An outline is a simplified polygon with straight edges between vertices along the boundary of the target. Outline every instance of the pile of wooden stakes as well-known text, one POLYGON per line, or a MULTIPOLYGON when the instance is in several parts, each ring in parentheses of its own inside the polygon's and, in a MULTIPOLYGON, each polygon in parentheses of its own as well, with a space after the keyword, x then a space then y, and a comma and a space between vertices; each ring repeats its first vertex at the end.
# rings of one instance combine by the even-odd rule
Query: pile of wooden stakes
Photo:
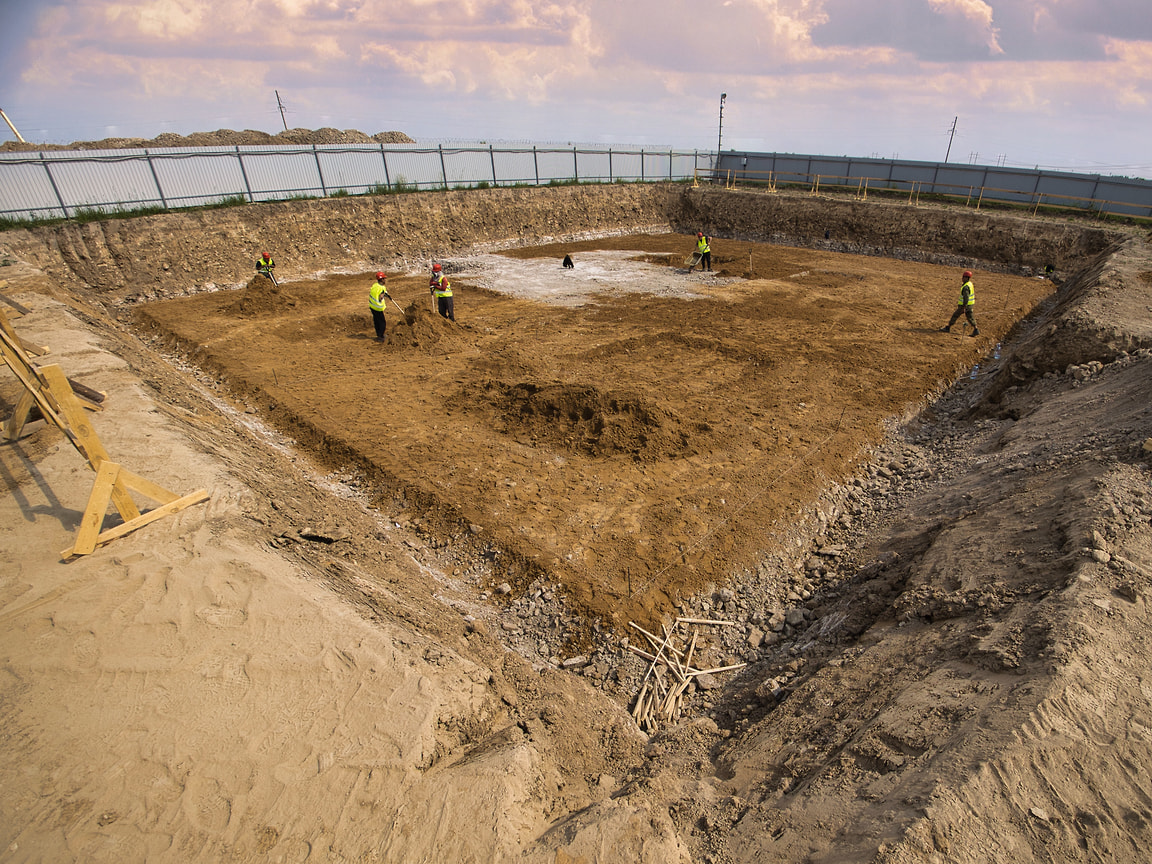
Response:
POLYGON ((633 622, 629 625, 645 636, 655 653, 650 653, 630 644, 632 652, 650 661, 632 710, 632 717, 644 733, 653 734, 663 725, 676 722, 681 715, 684 692, 697 676, 739 669, 747 664, 741 663, 728 666, 697 670, 692 665, 698 639, 700 626, 734 626, 735 622, 706 619, 677 618, 670 628, 663 625, 664 638, 658 637, 633 622), (677 630, 682 625, 691 626, 691 634, 683 642, 683 649, 675 644, 677 630))

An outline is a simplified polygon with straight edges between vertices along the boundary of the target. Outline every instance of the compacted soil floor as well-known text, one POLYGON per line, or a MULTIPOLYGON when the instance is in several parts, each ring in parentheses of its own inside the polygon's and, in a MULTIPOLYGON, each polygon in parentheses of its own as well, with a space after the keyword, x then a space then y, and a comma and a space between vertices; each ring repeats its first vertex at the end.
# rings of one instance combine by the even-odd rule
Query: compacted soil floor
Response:
POLYGON ((1053 287, 1044 280, 976 270, 978 338, 961 325, 940 333, 956 305, 962 269, 748 242, 713 240, 712 273, 684 266, 696 238, 672 233, 608 237, 444 261, 454 287, 455 323, 435 314, 426 272, 391 273, 386 341, 375 341, 366 301, 371 275, 335 275, 274 285, 258 276, 244 288, 139 305, 138 323, 220 378, 221 386, 334 464, 363 471, 390 519, 423 532, 440 544, 480 545, 480 563, 454 574, 484 591, 547 577, 586 621, 654 621, 674 602, 757 564, 773 537, 827 482, 845 479, 882 437, 884 419, 902 415, 979 363, 1053 287), (566 252, 576 266, 560 266, 566 252))

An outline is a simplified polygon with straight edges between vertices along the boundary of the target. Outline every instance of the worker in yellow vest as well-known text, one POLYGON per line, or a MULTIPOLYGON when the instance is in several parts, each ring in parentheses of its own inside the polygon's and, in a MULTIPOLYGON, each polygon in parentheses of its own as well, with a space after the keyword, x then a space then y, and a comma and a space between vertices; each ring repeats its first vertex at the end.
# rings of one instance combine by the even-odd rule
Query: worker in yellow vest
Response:
POLYGON ((385 342, 386 325, 385 310, 387 300, 391 299, 386 284, 386 274, 382 272, 377 272, 375 281, 369 289, 369 304, 376 336, 376 342, 385 342))
POLYGON ((974 337, 980 335, 973 313, 974 301, 974 287, 972 281, 972 272, 967 270, 962 273, 962 284, 958 304, 947 325, 941 328, 941 332, 949 332, 952 325, 956 323, 962 314, 966 317, 966 321, 972 325, 973 330, 970 335, 974 337))
POLYGON ((270 279, 274 285, 278 284, 273 272, 276 265, 270 253, 264 251, 256 263, 256 271, 270 279))
POLYGON ((450 282, 443 272, 442 264, 433 264, 429 286, 431 294, 436 298, 437 310, 440 315, 454 322, 454 311, 453 294, 450 282))
MULTIPOLYGON (((702 272, 706 271, 711 272, 711 261, 710 238, 706 236, 703 232, 698 232, 697 237, 697 247, 696 251, 700 256, 699 261, 702 272)), ((694 265, 690 265, 688 269, 689 274, 692 270, 694 265)))

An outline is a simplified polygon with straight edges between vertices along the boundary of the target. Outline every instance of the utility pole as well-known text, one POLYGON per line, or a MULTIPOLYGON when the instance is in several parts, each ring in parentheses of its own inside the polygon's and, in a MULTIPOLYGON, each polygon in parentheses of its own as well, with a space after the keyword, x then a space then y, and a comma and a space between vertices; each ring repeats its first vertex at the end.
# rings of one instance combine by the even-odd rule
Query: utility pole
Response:
POLYGON ((279 96, 278 90, 274 90, 274 94, 275 93, 279 111, 281 115, 282 121, 284 127, 284 131, 288 131, 288 128, 286 124, 284 107, 281 100, 279 96))
POLYGON ((956 115, 951 129, 949 142, 948 147, 946 152, 946 156, 944 161, 947 163, 949 158, 950 150, 955 132, 958 119, 958 115, 956 115))

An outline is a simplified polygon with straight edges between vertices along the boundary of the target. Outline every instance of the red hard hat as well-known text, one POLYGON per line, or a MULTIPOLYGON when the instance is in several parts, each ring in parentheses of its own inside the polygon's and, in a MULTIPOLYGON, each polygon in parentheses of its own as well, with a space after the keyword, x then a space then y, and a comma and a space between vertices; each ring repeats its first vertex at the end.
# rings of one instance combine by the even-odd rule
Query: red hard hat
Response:
POLYGON ((963 276, 964 279, 970 279, 973 275, 971 271, 964 271, 963 276))
POLYGON ((386 279, 386 274, 383 272, 377 272, 375 277, 379 280, 384 279, 386 279))
POLYGON ((442 266, 439 264, 434 264, 432 268, 433 272, 438 272, 442 271, 442 266))
POLYGON ((704 237, 704 236, 703 232, 698 232, 697 236, 701 238, 704 237))
POLYGON ((271 257, 269 252, 262 252, 262 257, 266 258, 270 258, 271 257))

